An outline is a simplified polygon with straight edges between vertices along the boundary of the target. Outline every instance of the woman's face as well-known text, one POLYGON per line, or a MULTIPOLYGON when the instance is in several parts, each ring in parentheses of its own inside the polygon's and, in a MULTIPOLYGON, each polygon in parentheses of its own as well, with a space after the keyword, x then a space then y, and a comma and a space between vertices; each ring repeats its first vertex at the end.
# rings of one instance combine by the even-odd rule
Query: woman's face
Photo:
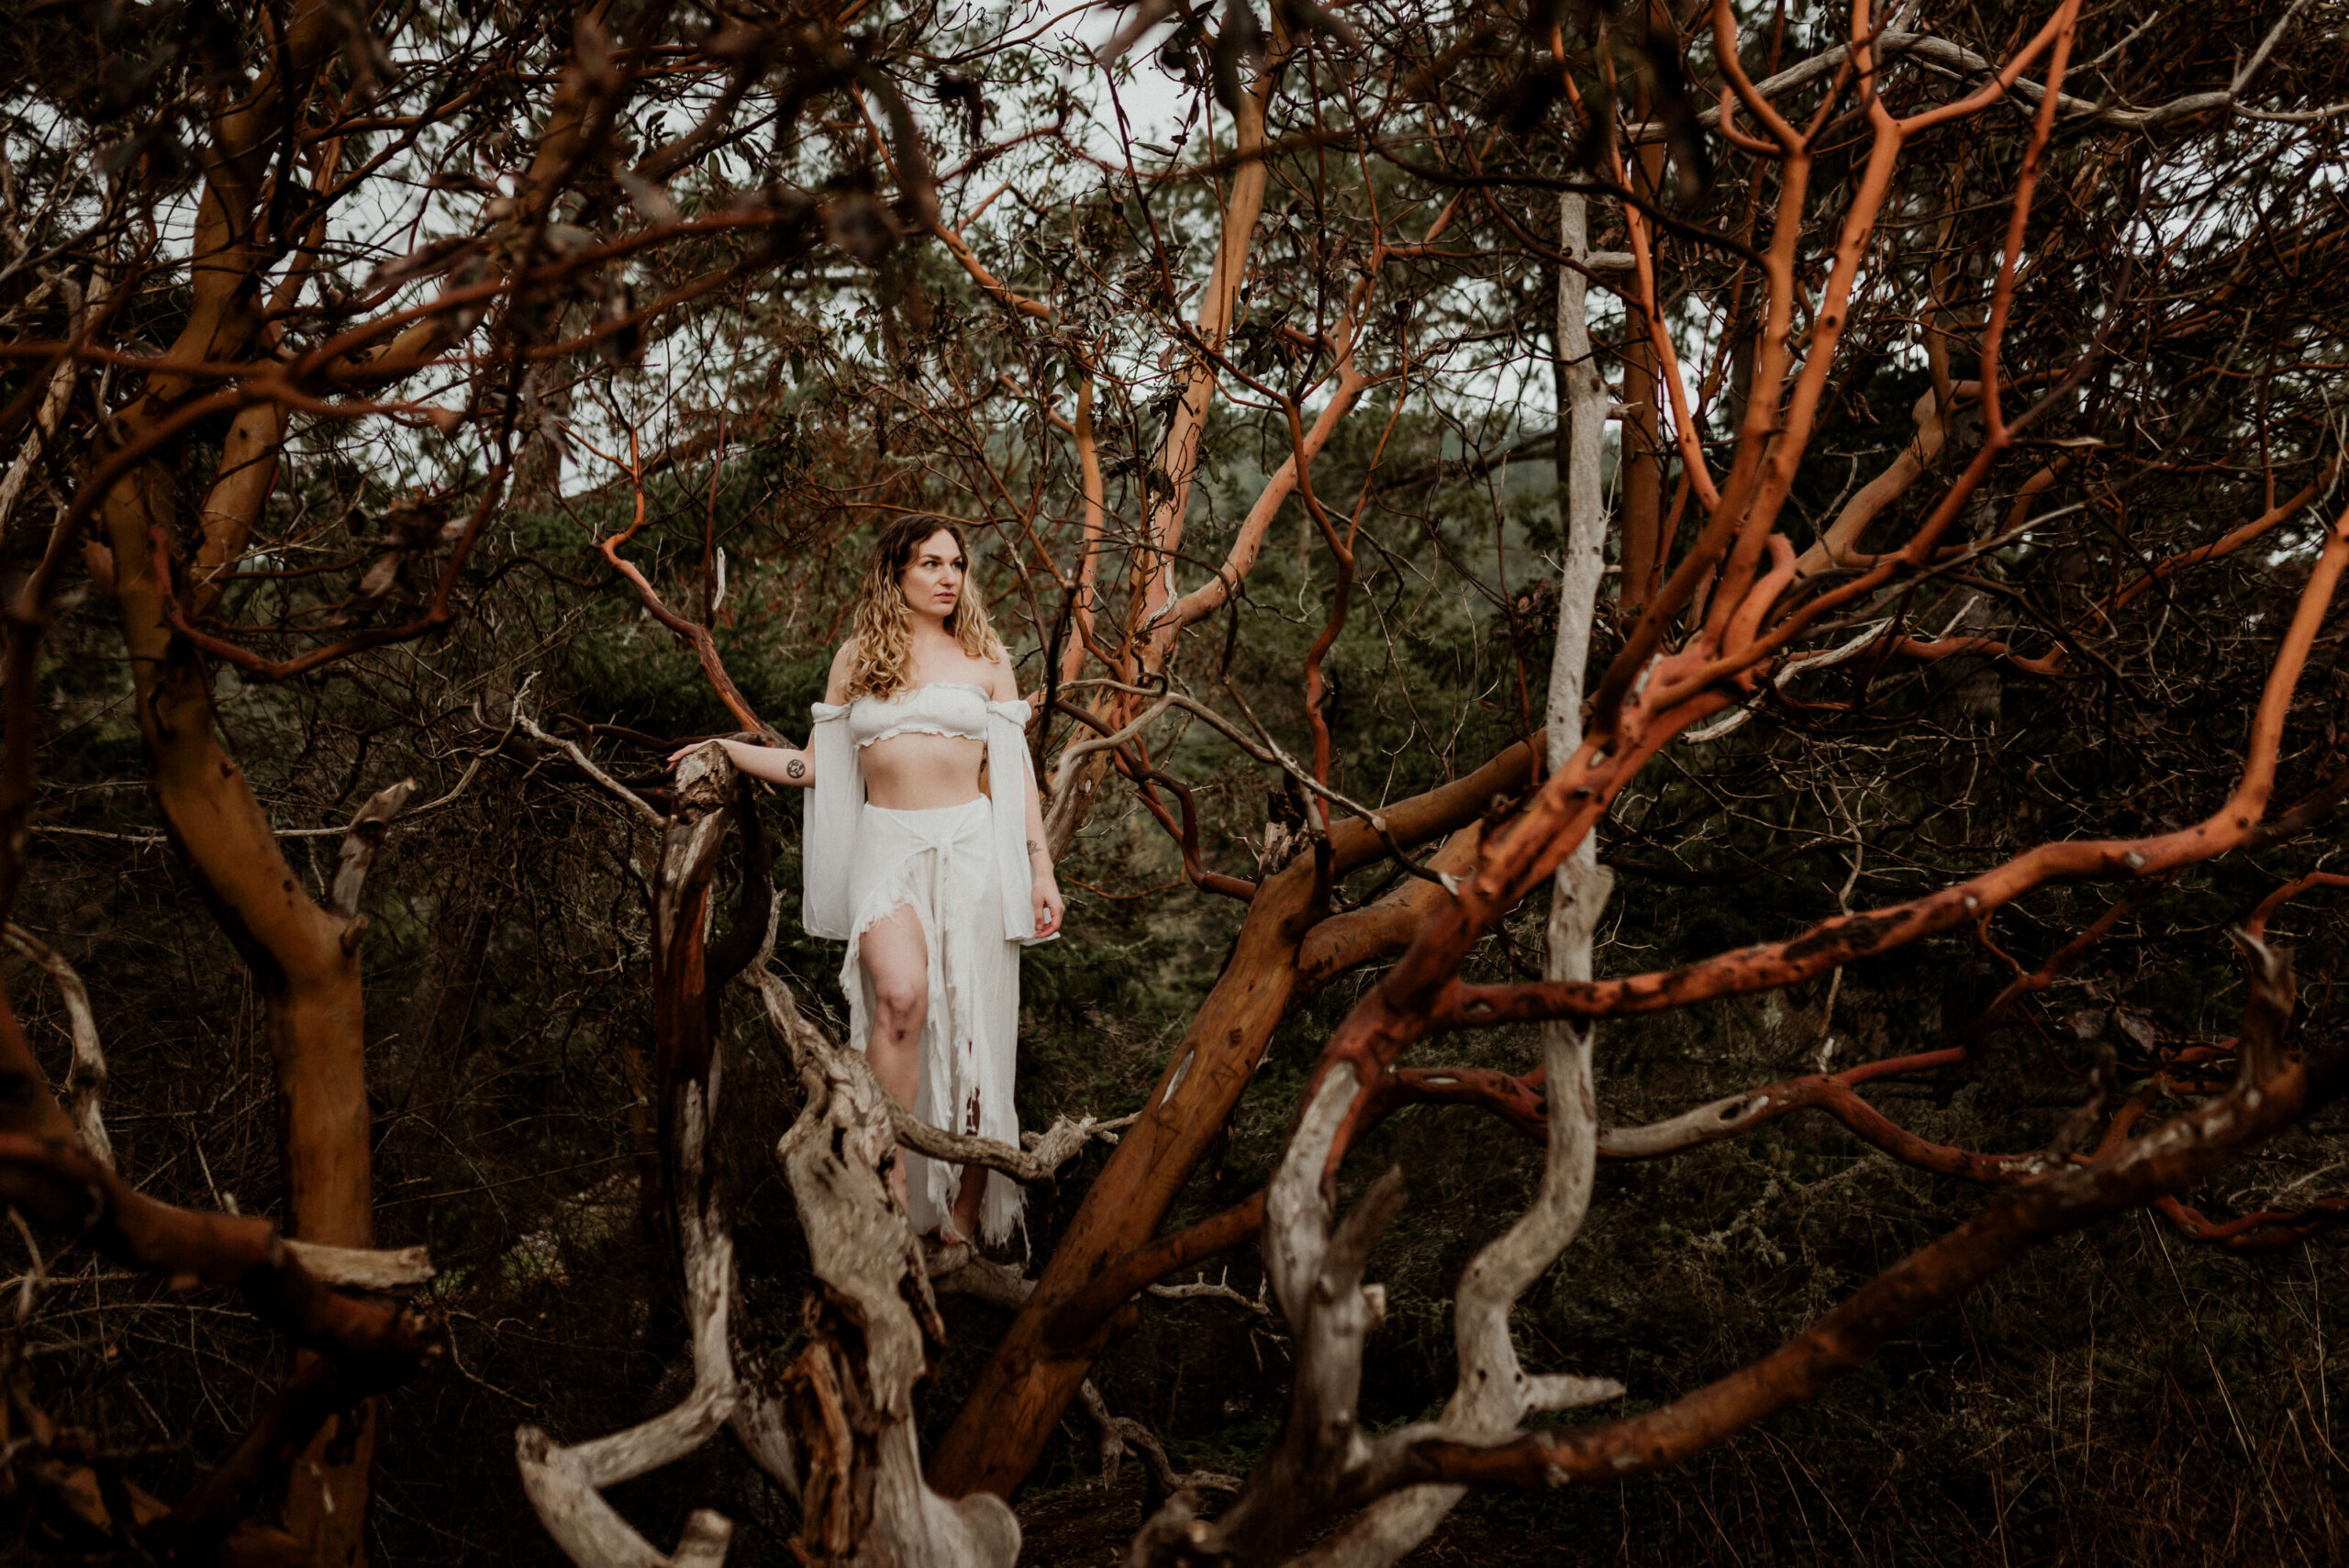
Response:
POLYGON ((917 546, 900 579, 901 591, 911 612, 942 622, 954 609, 963 586, 964 563, 962 551, 952 534, 941 529, 917 546))

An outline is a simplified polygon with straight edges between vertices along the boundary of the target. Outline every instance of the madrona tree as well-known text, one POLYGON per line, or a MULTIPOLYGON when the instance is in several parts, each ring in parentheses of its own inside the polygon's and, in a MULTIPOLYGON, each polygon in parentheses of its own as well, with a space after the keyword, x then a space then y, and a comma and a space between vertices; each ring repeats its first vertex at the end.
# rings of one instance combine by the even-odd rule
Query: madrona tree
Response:
POLYGON ((174 1496, 143 1486, 135 1446, 51 1421, 40 1366, 10 1349, 12 1475, 38 1476, 41 1528, 123 1555, 351 1562, 363 1556, 384 1398, 462 1371, 442 1336, 529 1249, 458 1276, 382 1241, 375 1151, 415 1104, 382 1087, 472 986, 491 937, 436 947, 392 1031, 373 1021, 367 877, 431 811, 599 812, 550 857, 601 854, 630 1025, 601 1039, 628 1090, 627 1202, 678 1284, 655 1318, 691 1350, 674 1408, 617 1434, 520 1429, 520 1477, 545 1530, 580 1564, 720 1561, 735 1525, 707 1507, 662 1551, 604 1494, 720 1440, 756 1462, 809 1562, 1009 1562, 1019 1489, 1072 1408, 1153 1460, 1164 1496, 1127 1548, 1133 1563, 1396 1562, 1472 1486, 1573 1484, 1667 1469, 1806 1398, 2045 1240, 2142 1207, 2186 1241, 2251 1251, 2304 1241, 2342 1203, 2263 1161, 2340 1086, 2339 1018, 2299 1002, 2277 927, 2342 878, 2321 864, 2342 793, 2338 581, 2349 554, 2332 391, 2343 348, 2335 39, 2310 6, 1919 6, 1143 4, 1085 20, 926 6, 214 5, 31 12, 9 50, 0 263, 8 592, 0 904, 62 908, 72 854, 119 853, 142 898, 200 905, 242 960, 267 1047, 283 1195, 267 1216, 150 1197, 83 977, 35 931, 11 932, 64 998, 72 1065, 52 1075, 0 1011, 0 1179, 36 1250, 64 1240, 173 1290, 237 1286, 293 1350, 246 1430, 174 1496), (707 751, 668 778, 628 669, 564 662, 595 624, 679 657, 732 730, 797 740, 806 667, 837 643, 860 532, 908 511, 966 521, 1030 691, 1054 851, 1111 879, 1163 862, 1187 898, 1238 906, 1229 950, 1138 1108, 1060 1118, 1020 1149, 927 1129, 893 1106, 793 973, 792 819, 707 751), (1575 1261, 1600 1162, 1664 1159, 1816 1110, 1892 1160, 1985 1189, 1976 1216, 1840 1296, 1806 1331, 1701 1386, 1636 1388, 1511 1331, 1520 1299, 1575 1261), (1472 1106, 1542 1150, 1522 1208, 1455 1217, 1480 1238, 1453 1302, 1457 1386, 1432 1418, 1370 1435, 1358 1407, 1384 1307, 1377 1250, 1414 1177, 1375 1158, 1384 1121, 1427 1103, 1472 1106), (1288 1350, 1285 1419, 1245 1478, 1184 1473, 1088 1380, 1159 1284, 1252 1243, 1288 1350), (1657 1120, 1609 1119, 1608 1045, 1645 1020, 1772 995, 1819 1018, 1816 1059, 1657 1120), (887 1195, 899 1144, 1042 1185, 1092 1170, 1025 1266, 921 1245, 887 1195), (725 1066, 780 1048, 796 1090, 772 1140, 801 1242, 787 1276, 745 1281, 723 1162, 725 1066), (1929 946, 1996 966, 1931 1040, 1839 1063, 1834 1009, 1847 967, 1929 946), (1926 1137, 1863 1088, 1991 1079, 2024 1029, 2071 1073, 2067 1103, 2028 1107, 1996 1150, 1926 1137), (1808 890, 1772 932, 1660 968, 1603 945, 1609 923, 1775 874, 1808 890), (1319 1027, 1261 1194, 1169 1225, 1297 1018, 1319 1027), (2125 940, 2228 991, 2232 1028, 2053 1001, 2100 945, 2125 940), (929 1451, 916 1440, 951 1291, 994 1302, 1000 1333, 929 1451), (268 792, 329 758, 336 820, 295 826, 268 792), (369 772, 374 735, 393 732, 447 775, 429 792, 369 772), (138 780, 141 815, 88 816, 90 791, 138 780), (1510 1066, 1446 1053, 1520 1025, 1510 1066), (95 752, 76 717, 120 709, 128 728, 95 752))

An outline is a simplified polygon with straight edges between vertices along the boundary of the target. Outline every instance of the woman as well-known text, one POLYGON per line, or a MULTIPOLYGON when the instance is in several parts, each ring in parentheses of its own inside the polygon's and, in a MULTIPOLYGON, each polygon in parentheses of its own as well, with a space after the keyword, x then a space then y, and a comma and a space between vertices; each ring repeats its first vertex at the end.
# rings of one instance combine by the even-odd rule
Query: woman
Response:
MULTIPOLYGON (((841 980, 851 1005, 852 1038, 863 1041, 882 1086, 928 1123, 1019 1146, 1013 1095, 1019 947, 1058 936, 1065 907, 1044 842, 1040 802, 1023 737, 1030 711, 979 597, 967 593, 967 557, 959 529, 932 517, 895 522, 874 544, 855 608, 853 636, 837 651, 806 750, 718 741, 745 773, 813 790, 805 825, 804 924, 808 933, 849 943, 841 980)), ((1023 1195, 1007 1176, 949 1166, 903 1150, 893 1179, 918 1228, 947 1241, 1006 1240, 1019 1216, 1023 1195)))

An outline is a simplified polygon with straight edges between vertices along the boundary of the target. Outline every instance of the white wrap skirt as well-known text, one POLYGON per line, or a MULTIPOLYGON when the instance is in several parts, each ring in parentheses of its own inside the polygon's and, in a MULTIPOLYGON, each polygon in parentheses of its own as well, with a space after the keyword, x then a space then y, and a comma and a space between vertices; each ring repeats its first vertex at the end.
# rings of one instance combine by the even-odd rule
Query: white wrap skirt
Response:
MULTIPOLYGON (((862 939, 870 929, 903 909, 911 909, 921 929, 927 955, 928 1008, 919 1043, 920 1082, 914 1114, 931 1126, 1020 1146, 1013 1092, 1019 1018, 1019 960, 1022 943, 1008 938, 1003 882, 992 830, 993 803, 984 795, 962 805, 933 809, 896 810, 863 805, 847 883, 852 916, 841 984, 851 1006, 852 1042, 864 1048, 878 1007, 863 962, 862 939)), ((907 1206, 918 1231, 947 1221, 963 1169, 900 1149, 907 1166, 907 1206)), ((990 1172, 980 1216, 980 1233, 990 1243, 1006 1240, 1022 1213, 1023 1193, 1002 1173, 990 1172)))

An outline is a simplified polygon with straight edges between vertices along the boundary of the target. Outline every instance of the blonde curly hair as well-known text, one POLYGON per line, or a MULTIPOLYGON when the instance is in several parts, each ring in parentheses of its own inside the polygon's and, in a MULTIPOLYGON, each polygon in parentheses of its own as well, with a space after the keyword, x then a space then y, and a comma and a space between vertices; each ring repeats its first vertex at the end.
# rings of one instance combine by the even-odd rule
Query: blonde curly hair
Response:
POLYGON ((869 557, 853 615, 852 650, 845 693, 848 699, 869 695, 885 701, 910 685, 913 619, 902 589, 902 577, 920 546, 940 532, 949 535, 963 552, 965 569, 964 588, 944 625, 968 656, 988 662, 1004 662, 1007 650, 987 618, 984 601, 970 583, 970 552, 960 526, 951 520, 928 514, 899 517, 882 531, 869 557))

